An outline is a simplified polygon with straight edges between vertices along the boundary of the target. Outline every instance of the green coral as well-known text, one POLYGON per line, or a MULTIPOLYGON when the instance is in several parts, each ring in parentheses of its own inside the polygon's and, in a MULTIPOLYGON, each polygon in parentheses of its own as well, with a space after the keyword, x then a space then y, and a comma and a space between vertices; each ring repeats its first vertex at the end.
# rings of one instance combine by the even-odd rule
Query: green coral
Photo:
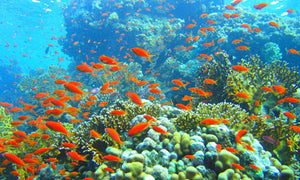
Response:
MULTIPOLYGON (((229 101, 239 104, 250 112, 253 113, 258 114, 260 110, 260 105, 275 99, 277 101, 282 98, 290 96, 299 88, 300 76, 295 67, 289 67, 287 61, 274 61, 269 64, 264 62, 257 56, 251 56, 246 59, 242 59, 239 64, 249 69, 245 72, 237 72, 231 69, 230 57, 225 53, 219 53, 216 58, 205 65, 198 70, 198 76, 196 84, 198 88, 204 86, 203 79, 213 79, 217 81, 217 85, 206 85, 208 90, 214 94, 208 99, 212 102, 229 101), (286 92, 283 96, 274 94, 266 93, 260 88, 264 86, 269 87, 276 85, 280 82, 282 86, 286 88, 286 92), (241 92, 245 93, 250 97, 245 99, 236 96, 236 94, 241 92), (258 106, 255 106, 255 102, 260 101, 258 106)), ((278 104, 273 103, 273 107, 278 104)))
POLYGON ((11 116, 12 115, 7 115, 6 111, 4 107, 0 107, 0 117, 2 117, 1 120, 0 126, 1 136, 2 138, 6 138, 11 136, 12 134, 11 128, 12 129, 11 123, 13 120, 11 116))
MULTIPOLYGON (((243 109, 239 106, 231 103, 223 102, 222 103, 214 104, 199 103, 196 109, 195 110, 187 111, 181 111, 181 112, 175 120, 175 122, 176 126, 185 131, 190 131, 195 130, 200 126, 200 122, 205 119, 209 118, 220 119, 226 119, 230 121, 229 127, 230 125, 230 127, 235 129, 242 128, 240 123, 243 122, 244 119, 250 115, 243 109)), ((247 128, 248 127, 246 125, 245 128, 247 128)))

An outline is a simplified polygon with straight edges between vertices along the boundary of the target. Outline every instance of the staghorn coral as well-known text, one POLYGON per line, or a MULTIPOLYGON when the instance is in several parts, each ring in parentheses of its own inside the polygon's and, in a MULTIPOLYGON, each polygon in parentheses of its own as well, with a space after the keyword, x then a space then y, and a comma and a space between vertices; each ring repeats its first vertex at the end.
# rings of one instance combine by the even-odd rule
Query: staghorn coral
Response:
MULTIPOLYGON (((210 96, 210 102, 216 103, 224 101, 225 98, 226 100, 226 95, 225 93, 226 89, 224 88, 226 85, 226 81, 231 65, 231 61, 229 55, 223 52, 221 52, 217 54, 217 58, 215 58, 208 62, 198 69, 197 74, 197 79, 195 83, 195 87, 202 89, 204 84, 202 80, 208 79, 212 79, 216 81, 217 83, 216 85, 212 84, 213 85, 206 85, 207 89, 204 90, 207 91, 212 92, 213 96, 210 96)), ((197 105, 200 101, 204 100, 204 98, 196 94, 194 94, 195 99, 194 104, 197 105)))
POLYGON ((0 125, 1 137, 4 138, 12 135, 12 131, 11 130, 12 128, 11 123, 13 120, 11 116, 12 115, 6 115, 8 114, 4 111, 6 111, 4 107, 0 107, 0 116, 1 121, 0 125))
POLYGON ((157 118, 161 113, 160 104, 145 103, 143 108, 128 101, 117 100, 114 104, 107 108, 102 109, 99 115, 94 115, 87 121, 82 123, 76 128, 71 131, 73 136, 71 138, 73 143, 76 144, 82 153, 83 154, 93 154, 93 160, 99 164, 103 162, 102 157, 105 152, 106 147, 111 146, 118 146, 105 132, 105 128, 109 127, 114 129, 120 132, 121 139, 123 139, 122 133, 127 132, 131 129, 132 125, 130 122, 132 119, 138 115, 147 114, 157 118), (90 136, 90 130, 93 129, 104 136, 100 139, 96 139, 90 136), (122 110, 128 112, 124 115, 120 116, 114 116, 109 113, 113 110, 122 110))
MULTIPOLYGON (((245 72, 236 72, 230 69, 231 64, 228 55, 225 53, 219 53, 218 60, 213 60, 202 67, 198 71, 199 76, 196 83, 197 88, 204 86, 203 79, 213 79, 217 81, 217 85, 206 85, 213 94, 209 99, 213 102, 217 102, 225 100, 241 104, 243 108, 247 109, 252 113, 258 114, 260 110, 260 106, 255 108, 254 104, 259 100, 261 104, 271 100, 278 100, 283 97, 279 95, 271 95, 265 96, 265 94, 261 87, 265 86, 269 87, 273 85, 277 85, 279 83, 286 88, 285 96, 290 96, 296 91, 299 86, 300 78, 299 72, 296 71, 296 67, 289 67, 287 62, 278 60, 274 61, 270 64, 265 63, 260 60, 259 56, 251 56, 246 59, 242 59, 239 64, 249 69, 245 72), (241 92, 248 94, 249 98, 241 98, 235 95, 241 92)), ((272 109, 276 104, 273 103, 272 109)))
MULTIPOLYGON (((188 131, 195 130, 200 126, 200 122, 204 119, 208 118, 221 119, 226 119, 230 121, 230 125, 229 123, 230 128, 232 128, 236 129, 241 128, 242 124, 241 123, 245 118, 249 116, 247 112, 239 106, 231 103, 223 102, 221 103, 215 104, 211 104, 199 103, 196 109, 195 110, 187 111, 182 111, 175 120, 175 124, 181 129, 188 131)), ((252 127, 247 127, 245 124, 245 128, 250 128, 252 127)))

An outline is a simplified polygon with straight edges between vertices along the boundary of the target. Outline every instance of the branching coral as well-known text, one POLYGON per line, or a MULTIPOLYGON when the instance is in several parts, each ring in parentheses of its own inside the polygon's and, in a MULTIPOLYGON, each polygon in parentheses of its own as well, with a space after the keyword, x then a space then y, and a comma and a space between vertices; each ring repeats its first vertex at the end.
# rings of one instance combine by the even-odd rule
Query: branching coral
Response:
POLYGON ((146 103, 143 108, 130 102, 121 100, 117 100, 114 104, 107 108, 102 109, 99 115, 94 115, 86 122, 81 123, 77 128, 72 131, 73 136, 71 137, 74 144, 78 145, 78 149, 82 150, 82 153, 86 154, 93 153, 93 160, 97 163, 101 163, 103 154, 105 154, 105 150, 107 146, 116 146, 116 144, 105 132, 105 128, 112 128, 119 132, 122 140, 124 137, 121 133, 127 132, 131 129, 132 125, 130 122, 132 119, 138 115, 147 114, 152 116, 156 118, 161 114, 161 109, 159 104, 146 103), (92 129, 99 133, 103 135, 100 139, 98 139, 91 137, 90 132, 92 129), (126 111, 126 114, 119 116, 109 114, 113 110, 119 110, 126 111))
MULTIPOLYGON (((204 119, 208 118, 221 119, 226 119, 230 121, 229 126, 232 128, 237 128, 235 129, 241 128, 243 120, 249 116, 247 112, 239 106, 231 103, 222 102, 224 103, 212 104, 199 103, 195 111, 191 110, 192 111, 182 111, 180 115, 176 118, 175 123, 179 128, 184 130, 187 131, 195 130, 200 126, 200 122, 204 119)), ((251 129, 251 127, 247 126, 244 127, 249 129, 251 129)))
POLYGON ((274 61, 270 64, 262 62, 258 56, 251 56, 247 59, 242 59, 240 65, 245 67, 249 70, 245 72, 236 72, 230 68, 231 64, 228 56, 224 53, 220 53, 217 60, 213 60, 198 70, 200 76, 197 81, 197 87, 201 87, 204 85, 203 80, 206 79, 213 79, 217 81, 217 85, 209 86, 211 85, 206 85, 213 94, 219 94, 223 95, 222 97, 213 95, 210 100, 213 102, 218 102, 224 100, 228 100, 240 104, 252 113, 258 113, 258 108, 255 107, 255 102, 260 101, 261 104, 270 99, 275 99, 279 100, 283 96, 279 95, 273 95, 273 97, 268 99, 264 96, 265 92, 260 88, 264 86, 269 87, 280 83, 286 90, 284 96, 289 96, 299 88, 300 76, 295 67, 288 67, 288 63, 284 61, 274 61), (246 93, 249 98, 242 98, 237 96, 236 94, 241 92, 246 93))

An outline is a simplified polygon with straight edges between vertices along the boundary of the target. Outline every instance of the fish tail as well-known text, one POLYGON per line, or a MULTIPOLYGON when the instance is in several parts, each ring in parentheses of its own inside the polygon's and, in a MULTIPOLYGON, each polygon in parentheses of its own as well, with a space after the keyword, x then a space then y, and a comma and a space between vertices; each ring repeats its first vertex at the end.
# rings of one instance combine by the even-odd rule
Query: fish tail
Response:
POLYGON ((150 60, 150 63, 152 63, 151 59, 149 58, 156 55, 149 55, 147 58, 149 62, 150 60))

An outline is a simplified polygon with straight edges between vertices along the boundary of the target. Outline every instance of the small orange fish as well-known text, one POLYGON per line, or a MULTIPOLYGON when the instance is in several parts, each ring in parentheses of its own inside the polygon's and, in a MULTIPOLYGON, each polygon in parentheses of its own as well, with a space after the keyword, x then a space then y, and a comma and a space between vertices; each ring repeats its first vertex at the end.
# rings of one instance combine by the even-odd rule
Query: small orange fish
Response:
POLYGON ((300 101, 300 99, 295 98, 291 97, 286 97, 288 98, 284 98, 284 100, 290 103, 299 103, 300 101))
POLYGON ((254 5, 254 8, 257 9, 261 10, 269 5, 269 3, 261 3, 257 5, 254 5))
POLYGON ((110 135, 110 137, 120 145, 121 145, 124 143, 123 140, 122 142, 118 133, 115 129, 109 128, 105 128, 106 132, 110 135))
POLYGON ((300 133, 300 127, 298 126, 292 126, 288 129, 292 129, 294 132, 299 133, 300 133))
POLYGON ((149 115, 144 115, 143 117, 149 121, 153 121, 156 122, 156 119, 153 117, 149 115))
POLYGON ((3 153, 4 156, 13 163, 20 166, 24 166, 22 167, 26 166, 25 162, 17 156, 11 153, 3 153))
POLYGON ((244 170, 245 168, 239 165, 240 164, 232 163, 232 166, 240 170, 244 170))
POLYGON ((173 83, 178 86, 180 87, 184 87, 184 89, 186 89, 186 85, 188 85, 188 83, 184 84, 181 80, 177 79, 173 79, 172 82, 173 83))
POLYGON ((239 92, 241 93, 237 93, 234 95, 244 99, 248 99, 249 97, 250 96, 243 92, 239 92))
POLYGON ((270 23, 269 21, 269 25, 270 25, 279 29, 281 27, 275 22, 271 21, 270 23))
POLYGON ((204 82, 202 83, 209 84, 216 84, 216 81, 212 79, 206 79, 202 81, 204 82))
POLYGON ((244 46, 240 46, 235 48, 238 50, 249 50, 251 48, 244 46))
POLYGON ((102 102, 98 104, 98 106, 103 107, 107 105, 109 103, 107 102, 102 102))
POLYGON ((106 167, 103 169, 106 170, 106 171, 114 173, 115 172, 112 168, 106 167))
POLYGON ((72 143, 62 143, 61 145, 65 147, 72 148, 76 148, 78 146, 72 143))
POLYGON ((126 111, 118 110, 114 110, 110 112, 110 114, 120 116, 126 114, 126 111))
POLYGON ((65 127, 59 122, 51 121, 47 121, 45 124, 48 128, 57 132, 59 132, 67 136, 69 135, 69 133, 65 127))
POLYGON ((222 123, 218 120, 214 119, 205 119, 200 122, 201 124, 210 125, 214 125, 222 123))
POLYGON ((234 6, 235 6, 242 2, 244 0, 236 0, 232 2, 231 5, 234 6))
POLYGON ((246 66, 238 65, 234 65, 236 66, 232 66, 231 69, 235 71, 241 72, 246 71, 248 71, 248 68, 244 67, 246 66))
POLYGON ((235 153, 240 153, 238 151, 233 148, 229 147, 226 147, 225 149, 230 152, 235 153))
POLYGON ((88 155, 84 156, 80 155, 75 151, 71 151, 66 154, 69 155, 73 160, 78 161, 88 161, 84 158, 88 155))
POLYGON ((296 115, 293 114, 289 112, 283 112, 284 115, 290 119, 292 119, 296 118, 296 115))
POLYGON ((81 90, 81 89, 74 85, 70 83, 64 83, 64 85, 65 89, 69 91, 70 92, 77 94, 81 94, 81 95, 85 93, 81 90))
POLYGON ((262 170, 260 168, 252 164, 249 164, 250 167, 255 170, 262 170))
POLYGON ((184 28, 188 29, 192 28, 196 26, 195 24, 189 24, 184 28))
POLYGON ((145 122, 137 124, 130 129, 128 133, 128 137, 131 137, 142 132, 146 129, 151 125, 151 121, 147 121, 149 122, 145 122))
POLYGON ((183 156, 189 159, 194 159, 196 157, 193 155, 187 155, 183 156))
POLYGON ((91 130, 90 131, 90 135, 94 137, 95 138, 101 138, 101 135, 93 129, 91 130))
POLYGON ((38 155, 44 154, 45 153, 52 149, 51 147, 42 147, 44 148, 40 148, 36 150, 33 154, 38 155))
POLYGON ((156 94, 161 94, 163 92, 158 89, 153 88, 155 89, 150 89, 149 92, 156 94))
POLYGON ((143 104, 139 96, 138 95, 138 94, 130 92, 127 93, 127 94, 132 102, 137 105, 141 106, 143 109, 143 106, 144 102, 143 104))
POLYGON ((222 151, 222 146, 219 144, 217 144, 216 148, 219 153, 222 151))
POLYGON ((137 55, 143 57, 147 58, 149 62, 150 60, 151 64, 152 62, 150 58, 152 56, 156 56, 154 55, 149 55, 145 50, 138 47, 135 47, 131 49, 132 52, 137 55))
POLYGON ((175 105, 181 109, 185 110, 189 110, 188 111, 194 108, 189 106, 190 105, 184 105, 179 103, 175 105))
POLYGON ((283 95, 285 93, 286 89, 286 88, 281 85, 272 85, 272 87, 276 93, 281 94, 279 95, 283 95))
POLYGON ((157 132, 161 133, 162 134, 166 134, 167 132, 161 128, 157 126, 152 126, 153 129, 157 132))
POLYGON ((112 161, 122 162, 122 158, 121 160, 119 157, 112 155, 107 155, 103 156, 104 161, 105 160, 112 161))
POLYGON ((236 135, 236 139, 237 143, 242 144, 243 144, 241 141, 241 137, 248 133, 248 131, 246 130, 242 130, 238 131, 238 133, 236 135))
POLYGON ((121 62, 116 62, 115 60, 110 57, 103 55, 99 57, 99 61, 100 61, 106 64, 111 65, 117 65, 121 62))
POLYGON ((292 54, 296 54, 300 55, 299 53, 300 51, 298 51, 294 49, 289 49, 288 52, 292 54))

